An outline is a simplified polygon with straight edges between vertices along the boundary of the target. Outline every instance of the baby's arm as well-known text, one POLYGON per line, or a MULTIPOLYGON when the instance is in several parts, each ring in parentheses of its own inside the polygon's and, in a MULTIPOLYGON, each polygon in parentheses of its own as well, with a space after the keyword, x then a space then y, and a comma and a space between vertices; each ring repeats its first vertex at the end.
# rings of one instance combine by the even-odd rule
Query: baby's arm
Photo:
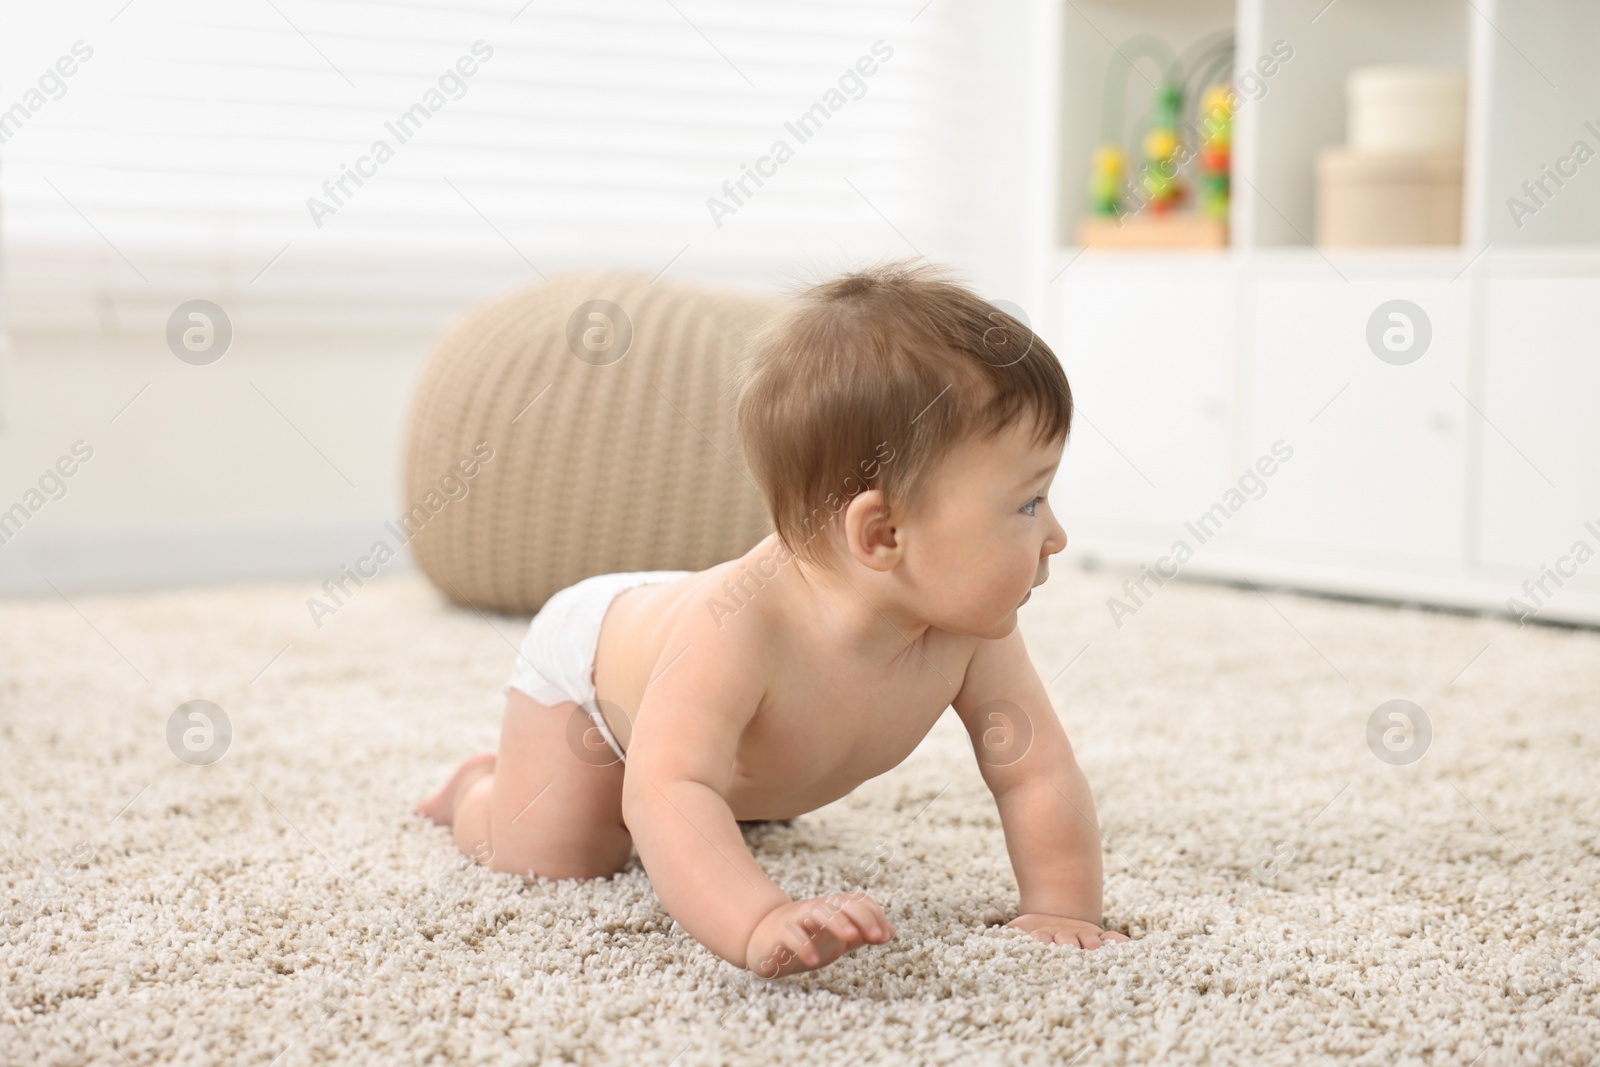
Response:
POLYGON ((1042 940, 1096 949, 1105 940, 1127 940, 1124 934, 1101 931, 1102 885, 1101 839, 1091 791, 1017 629, 1003 638, 981 642, 968 667, 960 692, 952 703, 971 736, 983 778, 996 799, 1009 854, 1020 890, 1019 917, 1010 923, 1042 940))
POLYGON ((722 959, 768 978, 822 965, 864 943, 886 941, 893 932, 878 906, 863 894, 796 903, 764 874, 747 847, 724 794, 730 784, 738 740, 764 695, 753 636, 724 630, 685 636, 681 627, 668 642, 669 657, 684 648, 681 658, 647 687, 630 741, 623 788, 623 815, 652 885, 666 910, 694 937, 722 959))

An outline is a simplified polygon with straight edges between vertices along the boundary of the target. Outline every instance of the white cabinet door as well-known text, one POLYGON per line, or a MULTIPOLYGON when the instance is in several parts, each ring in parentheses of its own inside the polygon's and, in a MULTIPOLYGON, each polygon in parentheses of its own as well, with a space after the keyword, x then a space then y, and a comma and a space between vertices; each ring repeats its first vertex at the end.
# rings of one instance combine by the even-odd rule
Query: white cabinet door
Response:
POLYGON ((1263 277, 1254 280, 1248 358, 1252 387, 1248 416, 1250 456, 1263 455, 1280 439, 1294 452, 1270 482, 1269 491, 1242 514, 1254 553, 1271 558, 1419 575, 1455 575, 1464 564, 1466 478, 1465 423, 1475 416, 1462 394, 1468 392, 1468 282, 1411 278, 1338 277, 1319 264, 1321 278, 1263 277))
POLYGON ((1141 269, 1131 262, 1073 266, 1054 286, 1053 321, 1048 338, 1065 369, 1076 401, 1072 439, 1052 491, 1052 506, 1072 537, 1123 546, 1137 553, 1168 548, 1188 515, 1213 496, 1225 474, 1231 403, 1235 307, 1234 272, 1224 263, 1141 269))
POLYGON ((1544 600, 1554 603, 1562 588, 1600 593, 1600 335, 1600 277, 1491 278, 1485 320, 1485 368, 1482 407, 1488 422, 1480 429, 1478 451, 1483 488, 1478 500, 1477 572, 1487 579, 1507 582, 1506 596, 1519 595, 1523 580, 1539 581, 1543 565, 1571 574, 1560 586, 1546 579, 1544 600), (1580 565, 1574 560, 1562 561, 1581 540, 1596 557, 1580 565))

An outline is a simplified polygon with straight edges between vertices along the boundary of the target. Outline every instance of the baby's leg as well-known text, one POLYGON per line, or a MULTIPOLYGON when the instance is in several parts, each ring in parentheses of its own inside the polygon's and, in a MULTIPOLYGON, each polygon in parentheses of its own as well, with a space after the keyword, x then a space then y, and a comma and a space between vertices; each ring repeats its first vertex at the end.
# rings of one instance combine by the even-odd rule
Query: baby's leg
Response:
POLYGON ((625 867, 631 856, 632 840, 622 819, 621 803, 624 763, 596 758, 586 749, 583 757, 568 746, 568 729, 575 714, 589 728, 588 716, 571 701, 549 707, 513 688, 508 694, 498 757, 469 757, 442 790, 417 807, 419 812, 451 826, 457 848, 496 870, 535 874, 555 879, 605 877, 625 867))

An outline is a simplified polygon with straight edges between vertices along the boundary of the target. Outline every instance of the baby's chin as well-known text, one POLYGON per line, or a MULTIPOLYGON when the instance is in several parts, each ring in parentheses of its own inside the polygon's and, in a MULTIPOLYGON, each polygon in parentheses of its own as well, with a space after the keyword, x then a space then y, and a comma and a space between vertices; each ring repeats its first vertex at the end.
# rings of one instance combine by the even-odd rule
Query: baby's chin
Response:
POLYGON ((1019 608, 1031 598, 1032 589, 1020 601, 1002 614, 990 614, 1002 610, 993 605, 989 605, 985 615, 977 618, 968 617, 959 619, 945 618, 929 618, 929 625, 948 633, 991 640, 1007 636, 1017 627, 1019 619, 1019 608))
POLYGON ((980 629, 969 629, 964 631, 967 635, 988 640, 993 640, 1005 637, 1017 628, 1019 620, 1017 609, 1013 608, 1006 616, 997 620, 988 626, 980 629))
POLYGON ((1022 606, 1031 600, 1033 590, 1030 589, 1018 604, 1010 610, 1000 624, 1002 632, 998 636, 1004 636, 1017 627, 1022 606))

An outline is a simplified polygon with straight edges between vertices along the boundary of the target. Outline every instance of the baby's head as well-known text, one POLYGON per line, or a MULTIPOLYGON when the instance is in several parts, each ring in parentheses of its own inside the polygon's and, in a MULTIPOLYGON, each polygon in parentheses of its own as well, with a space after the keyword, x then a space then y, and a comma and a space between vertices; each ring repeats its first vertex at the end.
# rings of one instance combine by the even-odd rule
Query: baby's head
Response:
POLYGON ((1067 536, 1050 511, 1046 493, 1070 431, 1073 398, 1056 355, 1029 328, 932 267, 896 264, 859 271, 810 287, 762 326, 737 368, 739 437, 749 467, 766 499, 775 530, 791 553, 819 570, 838 573, 863 567, 897 578, 896 588, 911 609, 945 630, 993 635, 1008 633, 1021 600, 1046 574, 1045 558, 1065 546, 1067 536))

